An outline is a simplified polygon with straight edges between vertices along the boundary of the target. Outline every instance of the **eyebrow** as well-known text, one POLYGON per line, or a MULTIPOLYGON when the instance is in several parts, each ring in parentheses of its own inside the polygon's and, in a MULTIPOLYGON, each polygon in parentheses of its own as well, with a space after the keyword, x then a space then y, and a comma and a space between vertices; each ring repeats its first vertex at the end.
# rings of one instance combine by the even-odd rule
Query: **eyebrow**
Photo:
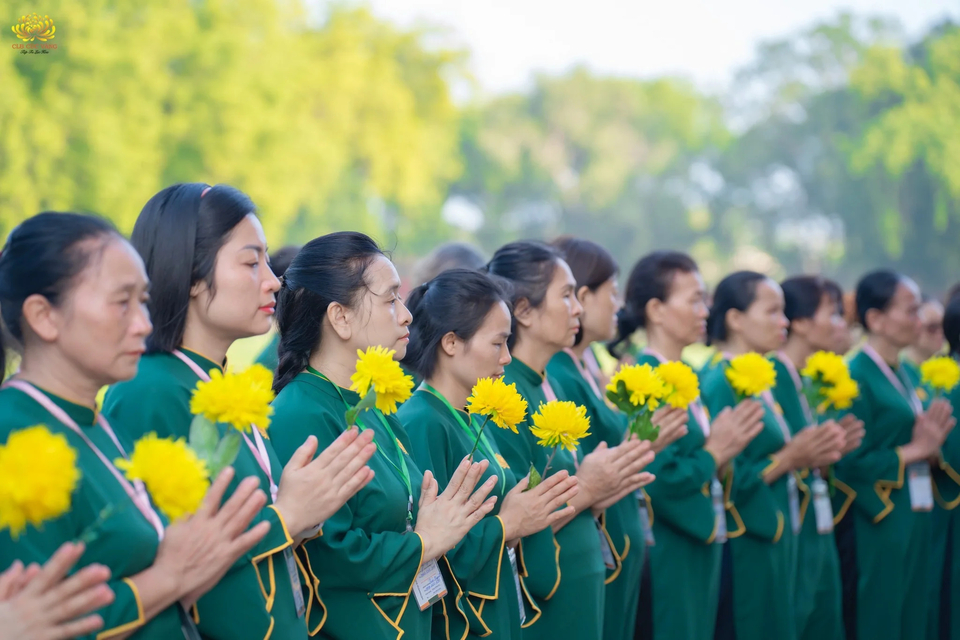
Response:
POLYGON ((249 244, 241 248, 239 251, 250 250, 254 250, 259 254, 265 252, 265 248, 260 245, 249 244))

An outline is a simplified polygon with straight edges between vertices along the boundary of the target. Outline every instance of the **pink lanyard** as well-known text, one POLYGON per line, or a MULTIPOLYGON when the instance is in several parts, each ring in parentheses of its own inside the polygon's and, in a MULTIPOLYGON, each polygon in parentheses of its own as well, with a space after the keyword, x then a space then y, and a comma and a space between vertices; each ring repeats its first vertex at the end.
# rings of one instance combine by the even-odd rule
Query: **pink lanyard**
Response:
MULTIPOLYGON (((253 434, 253 442, 246 433, 241 432, 242 437, 253 454, 257 462, 269 480, 272 500, 276 501, 278 493, 278 487, 273 478, 270 459, 259 430, 255 425, 251 425, 251 430, 253 434)), ((204 382, 210 382, 210 375, 181 351, 177 349, 172 353, 183 362, 204 382)))
MULTIPOLYGON (((544 374, 541 388, 548 403, 558 400, 557 396, 549 382, 546 375, 544 374)), ((578 456, 579 448, 578 446, 578 452, 572 452, 575 470, 579 470, 579 460, 578 456)))
POLYGON ((785 352, 779 350, 777 357, 787 370, 793 382, 798 395, 803 413, 808 425, 814 425, 816 422, 807 398, 803 393, 803 387, 802 380, 795 366, 785 352))
MULTIPOLYGON (((31 384, 21 380, 10 380, 2 387, 12 387, 24 393, 33 399, 55 418, 78 435, 114 476, 143 515, 155 530, 160 540, 164 538, 164 527, 161 519, 151 505, 146 489, 140 480, 130 481, 120 473, 114 465, 89 438, 71 417, 67 413, 31 384)), ((123 457, 127 459, 127 454, 110 426, 102 415, 98 414, 97 421, 100 427, 107 433, 123 457)))
MULTIPOLYGON (((710 436, 710 422, 703 404, 702 399, 699 397, 690 404, 690 410, 702 431, 705 438, 710 436)), ((667 362, 666 358, 656 351, 646 346, 641 352, 656 358, 662 364, 667 362)))
POLYGON ((603 375, 600 366, 592 349, 588 347, 584 352, 583 361, 587 370, 595 381, 598 383, 603 379, 603 375))
POLYGON ((889 381, 907 401, 916 416, 920 416, 923 412, 922 403, 911 384, 909 391, 900 377, 892 371, 890 367, 868 343, 862 347, 862 351, 867 354, 889 381))
MULTIPOLYGON (((596 380, 583 366, 571 348, 564 348, 564 351, 570 356, 582 378, 586 381, 597 398, 602 400, 603 397, 596 380)), ((586 350, 589 351, 589 346, 586 350)))

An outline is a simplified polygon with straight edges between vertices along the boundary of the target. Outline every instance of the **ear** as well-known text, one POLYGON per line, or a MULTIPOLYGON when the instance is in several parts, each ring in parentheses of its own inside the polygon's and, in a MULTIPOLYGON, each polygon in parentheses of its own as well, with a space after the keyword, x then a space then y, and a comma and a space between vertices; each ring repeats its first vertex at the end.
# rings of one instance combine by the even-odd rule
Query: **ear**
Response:
POLYGON ((528 329, 533 323, 533 316, 536 310, 530 305, 529 300, 525 298, 522 298, 516 302, 513 314, 518 324, 528 329))
POLYGON ((743 312, 736 309, 729 309, 725 315, 725 321, 728 335, 731 333, 741 333, 743 326, 743 312))
POLYGON ((352 337, 352 329, 351 320, 353 315, 350 309, 337 302, 333 302, 328 305, 326 312, 326 318, 332 329, 338 336, 341 340, 346 341, 352 337))
POLYGON ((874 333, 880 331, 884 316, 883 312, 878 309, 874 308, 867 311, 865 315, 865 325, 864 329, 869 332, 874 333))
POLYGON ((812 322, 812 318, 800 318, 802 319, 797 319, 790 323, 790 333, 802 336, 808 335, 812 322))
POLYGON ((644 310, 647 327, 654 324, 663 324, 664 316, 665 312, 664 308, 664 304, 662 300, 656 298, 652 298, 646 302, 644 310))
POLYGON ((458 346, 461 341, 454 332, 450 331, 441 338, 440 346, 444 354, 451 357, 455 356, 458 350, 458 346))
POLYGON ((202 279, 192 285, 190 289, 190 297, 195 298, 201 295, 203 292, 208 290, 208 286, 205 280, 202 279))
POLYGON ((60 330, 59 323, 60 319, 58 311, 45 296, 35 294, 26 298, 22 307, 22 321, 29 330, 45 342, 50 343, 55 342, 59 336, 60 330))
POLYGON ((576 290, 576 296, 579 302, 583 305, 588 295, 591 293, 589 288, 586 286, 582 286, 576 290))

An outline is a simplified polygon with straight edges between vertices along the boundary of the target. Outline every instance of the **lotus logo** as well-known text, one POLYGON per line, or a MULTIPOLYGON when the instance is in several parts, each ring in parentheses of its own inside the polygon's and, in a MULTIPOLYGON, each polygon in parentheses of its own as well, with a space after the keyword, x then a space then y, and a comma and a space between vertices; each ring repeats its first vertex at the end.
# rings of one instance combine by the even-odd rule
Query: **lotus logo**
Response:
POLYGON ((47 15, 41 17, 38 13, 34 13, 26 16, 21 16, 17 24, 12 27, 13 33, 20 39, 25 42, 32 42, 37 39, 44 43, 54 38, 56 29, 53 20, 47 15))

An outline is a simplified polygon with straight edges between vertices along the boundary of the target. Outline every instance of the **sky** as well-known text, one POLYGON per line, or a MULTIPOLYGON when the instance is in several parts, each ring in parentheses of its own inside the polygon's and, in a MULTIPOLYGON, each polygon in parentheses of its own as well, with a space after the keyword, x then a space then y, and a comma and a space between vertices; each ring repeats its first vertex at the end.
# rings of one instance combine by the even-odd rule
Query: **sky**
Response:
POLYGON ((421 23, 448 27, 452 41, 468 47, 472 53, 471 66, 483 93, 495 93, 526 88, 535 72, 559 73, 582 63, 596 73, 645 78, 667 75, 686 77, 705 89, 719 89, 730 80, 735 69, 751 60, 757 43, 791 34, 817 21, 827 19, 846 9, 859 15, 881 14, 898 18, 912 37, 946 17, 960 21, 960 0, 694 0, 513 0, 366 0, 377 15, 407 27, 421 23))

